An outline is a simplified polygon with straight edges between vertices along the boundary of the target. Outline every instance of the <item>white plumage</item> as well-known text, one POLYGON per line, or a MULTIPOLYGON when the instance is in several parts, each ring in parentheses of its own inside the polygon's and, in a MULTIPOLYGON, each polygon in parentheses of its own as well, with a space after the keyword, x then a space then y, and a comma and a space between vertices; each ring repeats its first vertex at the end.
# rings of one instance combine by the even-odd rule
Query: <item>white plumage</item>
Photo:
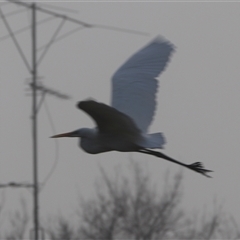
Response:
POLYGON ((148 128, 152 121, 156 107, 156 95, 158 86, 158 82, 156 79, 160 73, 164 70, 174 49, 173 45, 169 42, 160 37, 156 37, 153 41, 130 58, 116 71, 112 78, 112 101, 111 106, 126 114, 132 118, 143 133, 146 133, 148 128))

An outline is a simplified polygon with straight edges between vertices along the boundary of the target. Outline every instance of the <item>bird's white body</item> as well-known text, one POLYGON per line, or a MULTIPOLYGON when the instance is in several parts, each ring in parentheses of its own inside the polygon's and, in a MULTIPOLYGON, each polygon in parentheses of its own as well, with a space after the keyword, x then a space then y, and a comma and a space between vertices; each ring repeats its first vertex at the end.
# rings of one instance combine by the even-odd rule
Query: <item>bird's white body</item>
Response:
POLYGON ((158 37, 149 44, 129 58, 115 73, 112 78, 112 97, 111 106, 91 100, 82 101, 77 104, 78 108, 84 111, 92 117, 98 126, 93 129, 84 128, 71 132, 52 136, 55 137, 80 137, 80 147, 89 154, 94 154, 111 151, 130 152, 139 152, 156 156, 173 162, 189 168, 205 175, 209 170, 203 169, 201 163, 194 163, 190 165, 185 164, 171 158, 159 152, 149 150, 157 148, 161 149, 165 143, 165 139, 162 133, 158 133, 148 134, 148 129, 153 119, 156 108, 156 96, 158 85, 157 77, 165 68, 174 49, 173 45, 162 37, 158 37))
POLYGON ((103 152, 113 151, 113 150, 125 152, 131 151, 136 148, 137 150, 136 146, 135 141, 128 140, 130 139, 123 136, 118 136, 116 139, 116 135, 109 134, 99 133, 97 129, 91 129, 83 128, 79 130, 82 137, 81 138, 80 137, 79 144, 83 150, 84 149, 87 153, 94 154, 100 153, 103 152), (84 135, 87 134, 86 138, 84 135))
POLYGON ((92 129, 88 128, 82 128, 77 130, 80 137, 79 141, 79 145, 82 149, 88 153, 93 154, 104 152, 112 151, 129 152, 134 150, 138 150, 140 148, 152 148, 150 149, 159 148, 163 148, 165 141, 162 133, 146 134, 147 135, 140 134, 133 139, 121 135, 109 134, 99 133, 97 128, 92 129))

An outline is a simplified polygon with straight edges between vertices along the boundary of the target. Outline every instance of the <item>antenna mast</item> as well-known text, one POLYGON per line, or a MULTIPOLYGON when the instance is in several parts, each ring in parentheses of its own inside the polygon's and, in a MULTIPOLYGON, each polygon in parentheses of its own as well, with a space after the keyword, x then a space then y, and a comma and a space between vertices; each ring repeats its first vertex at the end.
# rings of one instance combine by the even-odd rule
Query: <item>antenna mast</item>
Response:
POLYGON ((36 53, 37 55, 36 47, 37 43, 36 42, 36 7, 35 3, 32 3, 32 90, 33 94, 32 101, 32 122, 33 144, 33 183, 34 197, 33 199, 34 205, 33 209, 34 213, 34 240, 38 240, 39 227, 38 216, 38 212, 39 208, 38 203, 38 180, 37 149, 37 110, 36 112, 37 106, 37 90, 36 86, 37 76, 37 60, 36 53))
POLYGON ((32 67, 28 62, 15 36, 15 34, 12 30, 0 7, 0 15, 10 35, 3 37, 5 38, 11 37, 28 70, 31 74, 31 78, 32 80, 30 85, 32 89, 32 128, 33 150, 33 184, 26 184, 11 182, 7 184, 0 184, 0 188, 3 187, 33 187, 33 206, 34 226, 30 233, 31 238, 33 232, 34 240, 39 240, 40 237, 44 239, 44 232, 42 228, 39 223, 39 201, 38 197, 39 193, 38 176, 38 156, 37 121, 37 117, 38 111, 44 98, 45 94, 53 95, 53 96, 64 99, 69 99, 70 97, 57 91, 48 88, 43 85, 39 85, 37 81, 38 77, 37 69, 39 64, 46 52, 50 46, 56 39, 56 37, 63 24, 65 20, 82 26, 86 28, 96 28, 112 30, 141 35, 146 35, 146 33, 141 32, 133 30, 115 27, 104 25, 94 24, 90 24, 71 17, 48 10, 38 6, 34 3, 30 4, 16 0, 6 0, 9 2, 17 4, 32 10, 32 22, 31 26, 32 46, 32 67), (37 59, 37 27, 36 15, 37 11, 43 12, 47 14, 63 20, 63 21, 59 26, 57 30, 50 41, 45 47, 45 49, 39 59, 37 59), (41 91, 43 94, 42 100, 38 105, 37 92, 41 91), (41 236, 38 234, 41 233, 41 236))

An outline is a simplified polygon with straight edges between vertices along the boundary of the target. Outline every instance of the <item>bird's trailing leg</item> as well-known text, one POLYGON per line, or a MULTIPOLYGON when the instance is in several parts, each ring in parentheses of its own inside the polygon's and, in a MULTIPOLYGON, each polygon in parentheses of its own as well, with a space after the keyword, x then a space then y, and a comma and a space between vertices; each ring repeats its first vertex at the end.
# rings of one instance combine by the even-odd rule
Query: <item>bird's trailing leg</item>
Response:
POLYGON ((138 152, 139 152, 152 155, 175 163, 188 168, 192 170, 202 174, 207 177, 212 177, 206 174, 209 172, 213 172, 212 170, 208 170, 204 168, 202 163, 200 162, 196 162, 192 164, 185 164, 174 159, 160 152, 154 151, 147 149, 139 149, 138 152))

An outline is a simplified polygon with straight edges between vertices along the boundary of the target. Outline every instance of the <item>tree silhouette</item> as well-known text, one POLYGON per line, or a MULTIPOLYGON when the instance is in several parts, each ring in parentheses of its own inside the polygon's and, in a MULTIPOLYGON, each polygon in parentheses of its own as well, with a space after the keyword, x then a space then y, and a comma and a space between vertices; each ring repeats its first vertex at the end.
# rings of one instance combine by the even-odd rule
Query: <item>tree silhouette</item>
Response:
MULTIPOLYGON (((76 210, 76 220, 60 216, 53 218, 43 227, 45 231, 45 239, 50 240, 93 240, 97 239, 112 240, 124 239, 133 240, 190 239, 204 239, 208 240, 213 239, 240 239, 240 234, 239 227, 234 218, 226 215, 219 204, 215 202, 212 215, 208 212, 204 214, 193 214, 189 216, 180 205, 183 196, 182 183, 182 174, 178 173, 173 176, 168 172, 165 176, 164 185, 164 189, 158 189, 158 185, 152 183, 151 175, 137 162, 131 161, 130 175, 124 174, 121 169, 116 169, 114 177, 110 177, 103 168, 100 168, 101 175, 96 184, 96 190, 95 195, 88 200, 80 196, 79 206, 76 210)), ((15 212, 10 220, 11 229, 5 232, 1 228, 0 239, 15 240, 22 240, 29 236, 26 232, 26 227, 29 220, 26 203, 22 200, 22 206, 20 210, 15 212)), ((0 218, 1 216, 1 207, 5 204, 0 204, 0 218)))
POLYGON ((103 177, 102 187, 98 186, 95 200, 81 201, 82 215, 81 213, 82 225, 80 228, 80 232, 83 238, 92 239, 134 239, 138 240, 153 239, 161 239, 165 238, 168 232, 175 231, 177 224, 183 213, 183 212, 177 208, 181 197, 180 187, 181 189, 182 175, 180 174, 176 174, 173 184, 167 183, 166 184, 164 191, 161 195, 157 194, 158 191, 152 186, 148 175, 144 173, 137 163, 133 163, 133 178, 131 183, 128 178, 121 176, 121 180, 117 179, 113 180, 108 177, 103 169, 101 168, 102 177, 103 177))

